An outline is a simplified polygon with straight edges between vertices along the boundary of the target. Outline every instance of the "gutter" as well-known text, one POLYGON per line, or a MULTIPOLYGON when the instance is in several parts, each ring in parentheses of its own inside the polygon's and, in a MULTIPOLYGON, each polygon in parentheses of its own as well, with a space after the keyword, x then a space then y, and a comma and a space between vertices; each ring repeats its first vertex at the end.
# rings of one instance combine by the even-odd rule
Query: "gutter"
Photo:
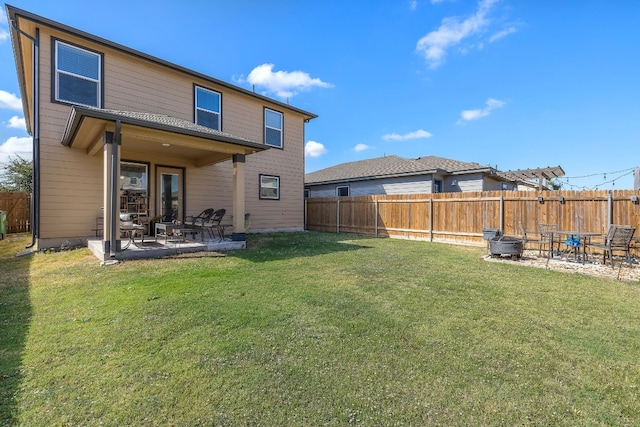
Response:
MULTIPOLYGON (((11 25, 15 31, 29 39, 33 44, 33 106, 32 104, 33 111, 32 115, 33 119, 32 139, 33 161, 32 179, 31 218, 31 228, 32 238, 31 243, 25 247, 30 249, 35 245, 39 235, 40 201, 40 153, 39 149, 40 145, 39 99, 39 53, 40 37, 38 27, 34 37, 20 29, 14 19, 10 19, 11 25)), ((15 43, 19 43, 18 39, 15 43)))

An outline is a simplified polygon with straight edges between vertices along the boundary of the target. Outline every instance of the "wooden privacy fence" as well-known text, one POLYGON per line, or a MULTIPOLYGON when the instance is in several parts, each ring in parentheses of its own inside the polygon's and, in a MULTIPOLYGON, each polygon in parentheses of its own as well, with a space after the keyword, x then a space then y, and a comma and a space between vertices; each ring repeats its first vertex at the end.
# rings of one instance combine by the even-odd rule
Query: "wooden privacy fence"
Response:
POLYGON ((640 192, 631 190, 621 190, 559 191, 508 191, 398 195, 382 195, 351 197, 306 198, 306 228, 311 230, 399 237, 469 244, 484 244, 482 228, 497 228, 507 235, 521 236, 519 222, 522 221, 527 232, 537 232, 539 223, 558 224, 560 230, 588 231, 606 234, 609 224, 633 225, 639 229, 636 236, 640 236, 640 192))
POLYGON ((30 232, 30 218, 31 194, 22 192, 0 192, 0 211, 4 211, 7 212, 7 234, 15 233, 30 232))

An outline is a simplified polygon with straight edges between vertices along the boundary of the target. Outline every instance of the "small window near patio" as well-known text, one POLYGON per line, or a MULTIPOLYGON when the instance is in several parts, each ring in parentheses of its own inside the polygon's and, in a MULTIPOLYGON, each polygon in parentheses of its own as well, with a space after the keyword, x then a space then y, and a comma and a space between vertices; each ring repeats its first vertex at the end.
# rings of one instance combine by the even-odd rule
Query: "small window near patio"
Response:
POLYGON ((195 123, 204 126, 217 130, 221 130, 221 94, 211 90, 196 86, 195 89, 195 123))
POLYGON ((101 107, 101 69, 102 55, 59 41, 55 41, 55 101, 95 107, 101 107))
POLYGON ((269 109, 265 109, 265 144, 268 145, 279 148, 282 148, 283 144, 282 140, 283 128, 283 117, 282 113, 269 109))
POLYGON ((280 186, 279 181, 281 179, 277 176, 265 175, 260 175, 260 199, 264 199, 279 200, 279 194, 280 186))

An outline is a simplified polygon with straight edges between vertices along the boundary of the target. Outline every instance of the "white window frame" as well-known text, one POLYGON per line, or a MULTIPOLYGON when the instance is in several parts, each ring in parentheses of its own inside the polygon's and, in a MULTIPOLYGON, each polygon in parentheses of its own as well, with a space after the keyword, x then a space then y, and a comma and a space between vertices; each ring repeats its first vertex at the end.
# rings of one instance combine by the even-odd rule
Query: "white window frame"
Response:
POLYGON ((59 102, 86 106, 100 108, 102 104, 102 55, 99 53, 59 40, 55 40, 54 43, 54 87, 55 85, 54 92, 55 100, 59 102), (61 45, 87 53, 96 57, 98 61, 98 78, 96 79, 78 74, 65 70, 60 70, 58 66, 58 61, 59 57, 58 48, 61 45), (96 105, 84 104, 77 101, 62 98, 59 92, 59 77, 60 73, 66 75, 96 83, 96 105))
POLYGON ((222 113, 221 109, 222 99, 222 94, 219 92, 195 85, 194 92, 194 123, 204 126, 210 127, 198 122, 198 116, 197 112, 200 110, 210 114, 214 114, 218 116, 218 128, 211 128, 220 131, 222 130, 222 113), (218 111, 211 110, 207 108, 199 107, 198 104, 198 94, 199 90, 207 92, 212 93, 218 96, 218 111))
POLYGON ((350 189, 349 185, 343 185, 339 186, 336 186, 336 196, 341 197, 348 197, 350 194, 350 189), (346 188, 347 190, 347 195, 345 196, 340 196, 340 190, 346 188))
POLYGON ((280 200, 280 177, 274 175, 260 174, 259 179, 260 179, 259 186, 260 186, 259 191, 259 198, 265 200, 280 200), (274 196, 263 195, 263 189, 272 189, 275 187, 269 186, 270 187, 264 186, 263 178, 267 178, 271 180, 275 180, 276 184, 275 188, 276 190, 276 195, 274 196))
POLYGON ((264 127, 265 125, 264 134, 264 139, 265 145, 267 145, 278 148, 283 148, 283 137, 284 117, 283 113, 272 109, 264 108, 264 127), (279 141, 279 145, 271 144, 268 141, 267 134, 268 130, 274 130, 278 131, 280 136, 279 141), (268 125, 267 115, 271 113, 280 116, 280 128, 273 127, 268 125))

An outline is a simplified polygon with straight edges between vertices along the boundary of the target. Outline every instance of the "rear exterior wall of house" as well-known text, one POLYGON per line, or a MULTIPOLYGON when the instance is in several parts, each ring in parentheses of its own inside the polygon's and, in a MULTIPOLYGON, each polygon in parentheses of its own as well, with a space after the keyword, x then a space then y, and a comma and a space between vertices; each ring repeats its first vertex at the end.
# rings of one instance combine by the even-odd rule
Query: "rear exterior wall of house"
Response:
MULTIPOLYGON (((162 114, 190 121, 194 121, 194 85, 219 92, 221 96, 222 132, 264 144, 264 109, 269 108, 283 113, 283 148, 272 148, 246 157, 245 193, 245 211, 251 214, 253 231, 303 230, 304 137, 304 117, 302 113, 228 87, 195 75, 180 71, 75 35, 39 24, 40 33, 40 237, 39 247, 58 246, 64 239, 85 239, 94 235, 95 221, 103 207, 103 151, 92 157, 83 151, 63 146, 61 142, 71 109, 70 105, 53 101, 52 73, 54 41, 58 40, 101 54, 103 63, 103 108, 118 110, 162 114), (263 200, 259 198, 260 174, 277 176, 280 183, 279 200, 263 200)), ((181 167, 185 172, 185 215, 194 215, 206 208, 225 208, 230 214, 232 207, 232 162, 228 161, 197 168, 192 161, 173 156, 151 155, 123 143, 121 157, 123 161, 141 162, 148 165, 150 216, 156 215, 158 207, 156 181, 153 177, 157 166, 181 167)))

